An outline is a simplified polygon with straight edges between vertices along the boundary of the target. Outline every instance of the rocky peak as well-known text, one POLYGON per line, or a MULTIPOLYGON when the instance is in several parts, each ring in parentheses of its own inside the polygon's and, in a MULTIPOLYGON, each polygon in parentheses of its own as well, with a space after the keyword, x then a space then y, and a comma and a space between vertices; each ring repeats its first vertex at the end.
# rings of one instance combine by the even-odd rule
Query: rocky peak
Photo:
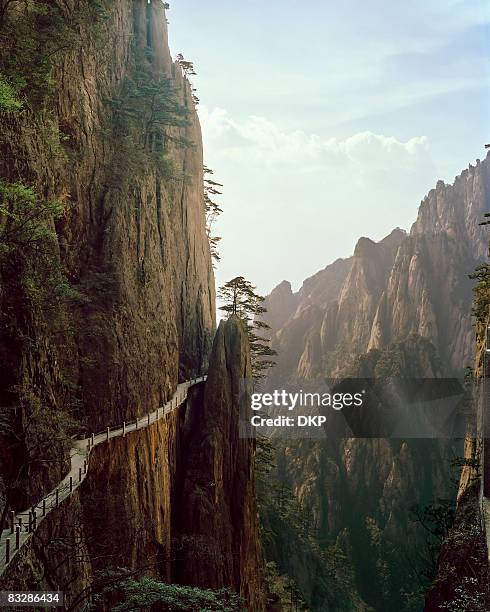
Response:
POLYGON ((322 270, 305 280, 298 294, 299 303, 310 302, 323 306, 337 299, 340 291, 352 264, 352 257, 348 258, 339 258, 322 270))
POLYGON ((297 303, 297 297, 293 293, 290 281, 283 280, 280 284, 275 287, 267 297, 264 305, 267 310, 264 319, 270 326, 273 331, 283 326, 294 313, 297 303))
POLYGON ((464 242, 470 250, 474 259, 483 259, 486 255, 487 247, 484 228, 478 226, 483 214, 489 210, 488 198, 490 183, 490 170, 489 155, 481 162, 477 161, 475 166, 471 165, 456 177, 453 185, 447 185, 442 181, 438 181, 435 188, 430 191, 420 204, 417 218, 410 231, 410 235, 414 236, 423 234, 430 235, 445 234, 450 238, 464 242))
POLYGON ((356 244, 354 251, 354 257, 362 258, 363 257, 368 257, 373 256, 376 250, 376 243, 372 240, 366 237, 361 237, 356 244))
POLYGON ((209 588, 228 587, 242 595, 252 610, 263 610, 261 553, 258 538, 257 512, 255 505, 255 482, 253 472, 254 442, 239 436, 239 414, 244 380, 251 377, 250 353, 247 332, 239 317, 233 316, 220 322, 214 341, 210 359, 208 376, 203 396, 191 400, 186 422, 187 435, 185 439, 186 457, 181 508, 181 530, 192 545, 185 549, 179 577, 186 583, 209 588))
POLYGON ((468 275, 478 263, 485 260, 488 247, 484 229, 479 224, 485 212, 489 210, 490 163, 488 158, 463 171, 451 186, 439 181, 423 200, 409 234, 397 227, 378 243, 365 236, 358 239, 352 258, 336 261, 306 280, 297 295, 296 314, 314 302, 323 312, 320 324, 317 315, 310 320, 312 327, 308 330, 303 326, 299 335, 297 327, 286 324, 276 330, 276 347, 279 353, 287 346, 287 357, 278 356, 279 369, 286 361, 292 369, 286 377, 319 371, 327 364, 327 369, 334 368, 349 356, 375 348, 381 348, 415 333, 433 342, 448 371, 459 371, 471 361, 473 332, 470 317, 472 293, 468 275), (334 357, 340 347, 344 347, 339 356, 334 357), (309 363, 314 358, 318 363, 309 363))
POLYGON ((389 249, 397 248, 407 236, 407 232, 398 227, 393 230, 387 236, 382 239, 379 243, 389 249))

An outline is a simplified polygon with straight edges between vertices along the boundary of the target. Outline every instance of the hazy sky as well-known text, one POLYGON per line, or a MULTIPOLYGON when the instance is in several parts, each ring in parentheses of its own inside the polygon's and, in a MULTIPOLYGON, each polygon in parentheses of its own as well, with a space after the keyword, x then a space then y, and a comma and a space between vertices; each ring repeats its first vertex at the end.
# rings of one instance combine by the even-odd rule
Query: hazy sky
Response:
POLYGON ((203 132, 205 163, 215 171, 215 179, 224 184, 223 213, 217 226, 222 260, 216 272, 218 285, 241 273, 266 293, 282 279, 289 279, 296 290, 304 279, 337 258, 350 255, 358 238, 363 235, 378 240, 398 226, 408 230, 415 219, 419 202, 440 177, 448 183, 478 157, 485 157, 484 143, 490 141, 490 10, 488 0, 276 0, 172 0, 169 12, 171 50, 195 62, 197 77, 193 77, 201 103, 199 110, 203 132))

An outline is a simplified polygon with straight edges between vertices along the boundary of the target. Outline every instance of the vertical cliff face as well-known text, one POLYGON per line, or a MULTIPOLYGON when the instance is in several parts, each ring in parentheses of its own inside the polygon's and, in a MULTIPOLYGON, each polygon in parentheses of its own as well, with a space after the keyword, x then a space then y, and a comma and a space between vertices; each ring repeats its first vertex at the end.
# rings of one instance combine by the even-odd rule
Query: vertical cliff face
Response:
MULTIPOLYGON (((0 174, 7 184, 19 183, 31 187, 41 200, 57 200, 64 205, 64 214, 51 223, 56 233, 49 266, 61 269, 71 287, 68 296, 61 296, 47 306, 22 281, 23 269, 51 280, 52 270, 38 270, 32 262, 2 265, 0 289, 1 317, 2 394, 5 406, 26 403, 25 420, 31 420, 33 400, 57 413, 68 408, 86 427, 99 429, 143 412, 167 398, 178 381, 204 368, 215 322, 214 282, 206 231, 203 199, 201 134, 189 84, 170 57, 163 3, 137 0, 103 4, 100 12, 92 13, 88 2, 64 3, 63 8, 51 5, 37 27, 66 40, 53 55, 52 76, 55 83, 42 101, 26 101, 23 112, 2 116, 0 174), (160 113, 159 123, 149 121, 151 86, 173 112, 160 113), (161 147, 149 142, 158 137, 161 147), (18 396, 21 388, 29 399, 18 396)), ((43 486, 58 479, 65 466, 61 461, 42 477, 28 481, 34 500, 43 486)), ((13 50, 21 45, 15 36, 26 36, 18 23, 18 7, 13 4, 5 27, 13 50)))
MULTIPOLYGON (((84 404, 84 420, 94 426, 136 414, 166 397, 178 378, 203 368, 214 323, 214 280, 205 229, 202 184, 202 148, 199 124, 194 108, 189 84, 169 56, 163 3, 140 1, 111 3, 97 24, 80 23, 80 43, 59 56, 53 68, 56 84, 49 112, 32 110, 10 118, 2 135, 1 177, 9 181, 21 181, 33 186, 47 198, 62 198, 66 203, 64 216, 55 223, 59 256, 77 298, 63 305, 71 326, 68 331, 71 382, 79 386, 78 400, 84 404), (167 80, 177 104, 187 111, 181 127, 163 124, 148 129, 163 130, 165 160, 159 161, 149 145, 141 142, 133 132, 143 130, 148 121, 143 109, 141 122, 122 130, 119 126, 123 113, 136 114, 135 96, 143 96, 142 84, 150 73, 156 82, 167 80), (56 155, 49 156, 50 138, 58 138, 56 155), (140 90, 127 95, 128 82, 140 90)), ((39 377, 52 388, 47 369, 60 370, 52 336, 37 349, 46 352, 46 365, 39 377)), ((84 3, 64 11, 63 19, 75 20, 84 3)), ((23 378, 27 365, 20 363, 15 378, 23 378)), ((41 335, 40 321, 32 321, 33 334, 41 335)), ((25 320, 18 320, 19 327, 26 327, 25 320)))
POLYGON ((179 528, 184 536, 182 561, 179 565, 179 575, 183 582, 214 588, 227 586, 242 594, 252 611, 264 609, 263 571, 258 533, 253 466, 254 462, 254 441, 239 437, 239 413, 249 407, 244 400, 244 383, 251 378, 250 355, 246 330, 238 318, 233 316, 226 321, 221 322, 214 341, 207 380, 203 396, 191 399, 185 427, 184 475, 179 517, 179 528))
POLYGON ((360 353, 368 342, 369 329, 384 285, 399 246, 405 237, 405 233, 401 230, 397 229, 377 244, 366 237, 360 238, 355 248, 351 267, 340 292, 337 303, 337 308, 328 309, 322 323, 321 335, 324 354, 330 349, 332 343, 334 347, 339 345, 348 346, 351 353, 360 353))
POLYGON ((202 149, 199 123, 193 107, 189 83, 183 78, 179 67, 171 62, 166 36, 166 22, 162 2, 124 2, 115 4, 111 16, 115 32, 110 54, 101 58, 99 49, 70 58, 61 68, 63 82, 72 82, 71 86, 59 89, 63 128, 73 135, 68 142, 76 150, 82 150, 82 163, 69 178, 70 214, 61 227, 62 256, 66 254, 74 286, 89 294, 89 301, 78 309, 83 329, 77 334, 80 368, 79 376, 84 405, 98 407, 91 416, 96 421, 102 405, 104 415, 129 416, 166 396, 179 375, 183 377, 202 368, 214 322, 214 281, 205 231, 202 186, 202 149), (137 80, 143 70, 150 70, 159 79, 170 78, 178 100, 188 111, 187 122, 182 128, 167 126, 165 133, 167 163, 173 166, 168 176, 163 175, 158 165, 138 158, 137 151, 125 149, 125 135, 121 136, 114 130, 109 138, 102 136, 109 120, 114 121, 106 97, 121 97, 127 79, 137 80), (145 50, 149 60, 140 57, 141 48, 145 50))
MULTIPOLYGON (((36 500, 66 472, 67 435, 76 431, 98 431, 154 409, 168 399, 178 383, 206 370, 215 324, 215 288, 205 221, 201 133, 190 84, 169 54, 164 2, 137 0, 97 3, 82 1, 44 4, 40 13, 27 4, 14 2, 0 20, 12 52, 23 52, 22 40, 31 41, 21 22, 36 24, 35 51, 43 62, 49 40, 57 41, 45 93, 26 99, 22 113, 2 113, 0 172, 2 185, 25 184, 42 202, 59 201, 63 213, 42 220, 51 232, 45 246, 53 269, 42 270, 51 282, 55 270, 64 292, 49 302, 27 290, 25 270, 38 282, 42 259, 19 257, 15 267, 2 257, 0 268, 0 394, 17 420, 11 424, 25 436, 25 427, 41 409, 41 424, 48 413, 61 428, 60 414, 78 420, 58 445, 51 435, 43 440, 33 464, 24 444, 15 446, 13 456, 8 431, 0 431, 0 501, 17 510, 36 500), (30 466, 15 476, 21 461, 30 466)), ((87 480, 71 499, 69 509, 55 510, 3 579, 3 584, 60 586, 72 603, 108 567, 123 567, 167 581, 183 580, 190 584, 234 588, 260 610, 259 559, 253 501, 253 447, 238 438, 234 410, 238 380, 249 372, 249 360, 243 328, 234 320, 221 329, 214 352, 214 364, 203 405, 197 390, 190 406, 184 406, 146 430, 110 442, 92 452, 87 480), (205 568, 195 569, 193 546, 196 528, 216 552, 205 568), (205 452, 205 462, 197 459, 194 443, 205 452), (180 562, 183 548, 193 572, 180 562), (55 543, 69 541, 63 553, 55 543), (70 579, 80 567, 80 581, 70 579), (203 521, 191 523, 194 512, 203 521), (212 522, 207 522, 210 503, 212 522)), ((0 73, 11 69, 6 57, 1 56, 0 73)))
POLYGON ((479 224, 489 206, 488 191, 490 184, 489 159, 470 167, 457 177, 453 185, 446 185, 440 180, 435 189, 431 190, 420 206, 418 218, 412 227, 409 238, 401 247, 372 325, 369 348, 380 347, 409 332, 416 332, 432 341, 450 370, 455 371, 472 362, 473 344, 469 302, 472 287, 467 275, 479 263, 484 261, 486 253, 486 239, 484 230, 479 224))

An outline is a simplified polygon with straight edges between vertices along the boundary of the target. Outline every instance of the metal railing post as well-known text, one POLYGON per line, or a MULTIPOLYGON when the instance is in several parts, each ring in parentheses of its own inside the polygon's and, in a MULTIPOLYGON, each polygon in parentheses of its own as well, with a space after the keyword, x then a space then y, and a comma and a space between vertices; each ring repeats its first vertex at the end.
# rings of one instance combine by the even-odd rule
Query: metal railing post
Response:
POLYGON ((93 432, 91 435, 91 446, 93 447, 95 444, 95 435, 93 432))
POLYGON ((124 420, 123 423, 123 428, 122 426, 123 431, 122 434, 124 438, 126 431, 125 433, 126 424, 124 420))
POLYGON ((36 530, 37 526, 37 514, 35 510, 34 510, 32 514, 33 518, 32 523, 32 529, 35 530, 36 530))
POLYGON ((70 476, 70 482, 69 484, 70 488, 70 492, 74 491, 73 490, 73 478, 74 477, 70 476))
POLYGON ((14 525, 15 515, 15 511, 11 510, 10 513, 10 533, 13 534, 14 532, 14 525))
POLYGON ((150 425, 150 414, 152 413, 148 413, 148 425, 150 425))
POLYGON ((79 482, 83 481, 82 480, 82 469, 83 468, 79 467, 79 482))
POLYGON ((59 489, 56 489, 55 496, 55 504, 57 508, 59 504, 59 489))
POLYGON ((43 499, 42 508, 42 512, 44 517, 46 514, 46 499, 43 499))
POLYGON ((6 563, 7 565, 10 561, 10 539, 6 539, 6 563))
POLYGON ((15 533, 15 546, 16 550, 18 550, 20 546, 20 527, 18 526, 16 526, 15 533))

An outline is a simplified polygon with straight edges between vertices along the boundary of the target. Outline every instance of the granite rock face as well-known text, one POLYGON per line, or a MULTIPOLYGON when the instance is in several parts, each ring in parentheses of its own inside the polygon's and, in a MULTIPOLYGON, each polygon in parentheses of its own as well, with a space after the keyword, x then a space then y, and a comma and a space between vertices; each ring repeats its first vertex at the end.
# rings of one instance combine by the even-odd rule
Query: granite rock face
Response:
MULTIPOLYGON (((183 379, 204 367, 215 323, 214 279, 205 227, 202 176, 202 147, 200 127, 193 105, 190 85, 169 55, 164 3, 137 0, 112 3, 97 34, 87 28, 80 33, 84 45, 61 56, 54 70, 57 83, 55 113, 46 117, 28 113, 9 118, 2 133, 0 172, 4 180, 28 182, 47 198, 64 198, 67 212, 55 225, 60 259, 78 299, 65 305, 65 314, 72 324, 64 347, 59 347, 39 320, 37 313, 18 313, 18 328, 26 327, 26 318, 32 317, 30 335, 40 337, 35 349, 45 353, 44 373, 25 372, 28 356, 25 346, 12 375, 19 379, 25 375, 38 377, 45 387, 54 387, 47 373, 65 367, 63 354, 68 356, 71 380, 79 387, 78 399, 83 405, 83 419, 89 427, 98 427, 141 413, 169 395, 179 378, 183 379), (144 69, 153 72, 155 79, 170 78, 180 104, 188 108, 187 125, 180 127, 169 126, 168 156, 174 168, 166 177, 155 164, 137 161, 137 144, 133 152, 124 150, 125 143, 113 125, 113 112, 109 100, 117 99, 126 80, 144 69), (51 136, 62 131, 65 137, 56 155, 49 156, 45 134, 49 127, 51 136), (148 40, 152 46, 148 59, 137 60, 140 48, 147 48, 148 40), (188 142, 189 146, 176 145, 177 140, 188 142)), ((3 313, 9 312, 8 296, 3 295, 3 313)))
MULTIPOLYGON (((60 199, 66 203, 66 213, 52 224, 55 235, 55 255, 71 287, 69 298, 60 302, 56 324, 26 299, 16 278, 7 268, 0 270, 0 393, 3 405, 18 406, 19 398, 12 390, 20 386, 30 389, 31 400, 55 413, 69 407, 85 432, 98 431, 154 410, 172 395, 178 383, 206 371, 215 327, 215 286, 205 222, 201 133, 190 83, 169 53, 164 2, 141 0, 122 0, 100 4, 105 15, 94 23, 79 22, 76 45, 58 54, 54 68, 54 93, 49 111, 29 111, 3 117, 0 139, 0 175, 3 181, 28 183, 45 199, 60 199), (185 123, 164 125, 165 159, 142 153, 137 132, 131 139, 122 131, 116 110, 134 102, 124 97, 124 87, 141 81, 150 73, 155 81, 167 83, 185 116, 185 123)), ((204 404, 199 389, 192 390, 189 403, 148 429, 98 447, 91 456, 89 474, 65 516, 53 511, 42 528, 49 534, 59 518, 67 528, 63 538, 77 537, 84 554, 82 581, 70 582, 59 566, 76 567, 77 560, 50 548, 54 541, 48 537, 43 546, 27 546, 21 567, 14 564, 3 580, 39 586, 60 586, 70 602, 104 567, 126 567, 167 581, 184 580, 189 584, 236 588, 250 601, 259 604, 260 596, 256 591, 259 557, 253 499, 252 446, 237 438, 233 412, 235 384, 250 368, 243 329, 233 320, 221 328, 217 345, 229 351, 225 356, 217 349, 204 404), (193 513, 206 519, 211 502, 213 523, 204 525, 217 552, 212 564, 193 573, 179 565, 182 543, 190 541, 195 525, 179 523, 193 513), (209 433, 214 439, 199 439, 204 430, 194 431, 191 426, 200 410, 210 414, 209 433), (194 492, 192 479, 219 485, 207 490, 219 496, 218 505, 194 492), (188 445, 194 437, 208 451, 202 464, 188 445), (192 473, 185 470, 194 462, 192 473)), ((24 508, 57 483, 66 468, 66 452, 53 444, 40 450, 41 456, 57 459, 37 473, 33 467, 21 480, 22 496, 9 500, 14 508, 24 508)), ((0 504, 16 469, 0 431, 0 504)), ((73 23, 96 2, 62 2, 63 20, 73 23)), ((22 413, 29 417, 30 405, 27 401, 22 413)))
POLYGON ((201 403, 191 400, 186 425, 183 486, 179 517, 180 530, 192 544, 184 547, 183 560, 179 567, 184 582, 212 588, 227 586, 243 596, 252 610, 264 609, 263 569, 258 531, 253 464, 255 449, 254 440, 239 437, 239 415, 241 410, 249 410, 247 402, 243 401, 244 381, 251 378, 250 355, 246 330, 236 315, 219 324, 211 353, 208 377, 201 403))
POLYGON ((349 358, 374 348, 381 349, 414 333, 430 340, 437 350, 447 373, 458 373, 472 362, 473 336, 471 317, 472 282, 467 278, 477 264, 483 262, 488 248, 484 229, 479 224, 490 204, 490 162, 488 158, 462 172, 451 186, 439 181, 420 204, 417 219, 408 234, 398 228, 378 243, 361 237, 351 258, 336 261, 305 281, 301 289, 286 300, 276 300, 276 291, 282 293, 284 282, 270 294, 266 303, 268 308, 267 319, 274 332, 274 343, 279 352, 276 378, 314 377, 338 373, 349 358), (322 315, 311 315, 311 304, 320 308, 322 315), (284 303, 296 306, 289 309, 290 316, 286 319, 284 303))

